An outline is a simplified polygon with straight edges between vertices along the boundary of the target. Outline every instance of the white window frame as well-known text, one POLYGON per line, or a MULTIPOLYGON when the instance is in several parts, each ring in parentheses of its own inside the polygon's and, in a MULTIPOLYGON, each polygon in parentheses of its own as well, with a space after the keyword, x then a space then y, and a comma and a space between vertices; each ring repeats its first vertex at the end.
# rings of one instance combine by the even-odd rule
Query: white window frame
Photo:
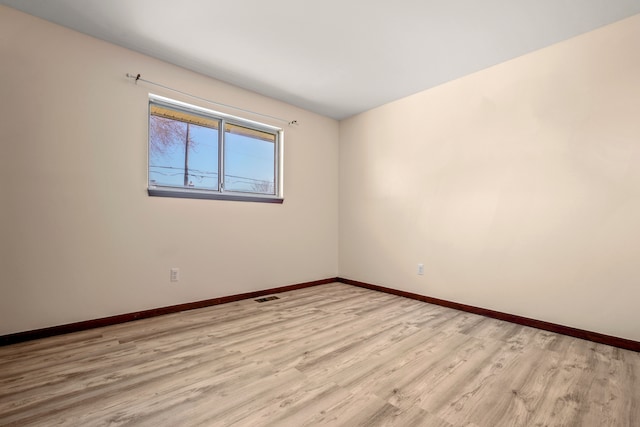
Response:
POLYGON ((284 133, 282 128, 242 118, 157 95, 150 94, 148 118, 150 124, 151 116, 151 106, 155 104, 163 107, 220 121, 218 144, 218 190, 167 186, 159 185, 150 181, 151 152, 150 148, 150 129, 147 138, 147 172, 148 192, 149 196, 240 201, 275 203, 283 203, 284 199, 283 192, 283 155, 284 133), (247 192, 227 191, 224 187, 224 160, 225 138, 224 127, 226 123, 273 134, 275 138, 274 169, 274 186, 275 194, 268 194, 247 192))

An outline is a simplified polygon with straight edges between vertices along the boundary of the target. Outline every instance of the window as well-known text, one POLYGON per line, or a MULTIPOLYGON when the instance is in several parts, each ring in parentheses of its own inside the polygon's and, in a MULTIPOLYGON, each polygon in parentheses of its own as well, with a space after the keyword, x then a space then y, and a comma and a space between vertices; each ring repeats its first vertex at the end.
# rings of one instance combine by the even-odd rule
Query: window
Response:
POLYGON ((283 133, 281 129, 153 95, 149 104, 149 157, 148 162, 149 195, 156 196, 218 199, 282 203, 281 149, 283 133))

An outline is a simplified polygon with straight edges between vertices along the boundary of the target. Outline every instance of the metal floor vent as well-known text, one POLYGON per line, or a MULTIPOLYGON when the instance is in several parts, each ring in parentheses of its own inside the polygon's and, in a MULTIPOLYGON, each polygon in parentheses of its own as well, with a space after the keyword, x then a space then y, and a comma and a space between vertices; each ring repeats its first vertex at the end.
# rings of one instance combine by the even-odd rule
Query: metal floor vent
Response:
POLYGON ((279 297, 275 296, 269 296, 267 297, 259 298, 255 300, 255 301, 260 303, 268 301, 275 300, 279 299, 279 297))

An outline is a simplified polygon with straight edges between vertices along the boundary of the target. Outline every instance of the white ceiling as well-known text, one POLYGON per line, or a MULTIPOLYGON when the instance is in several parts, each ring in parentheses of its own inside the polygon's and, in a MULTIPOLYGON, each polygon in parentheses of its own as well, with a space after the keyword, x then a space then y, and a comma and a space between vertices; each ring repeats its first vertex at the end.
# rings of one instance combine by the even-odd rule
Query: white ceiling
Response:
POLYGON ((320 1, 288 0, 0 0, 0 3, 111 42, 336 119, 341 119, 555 43, 640 12, 640 0, 326 0, 320 1))

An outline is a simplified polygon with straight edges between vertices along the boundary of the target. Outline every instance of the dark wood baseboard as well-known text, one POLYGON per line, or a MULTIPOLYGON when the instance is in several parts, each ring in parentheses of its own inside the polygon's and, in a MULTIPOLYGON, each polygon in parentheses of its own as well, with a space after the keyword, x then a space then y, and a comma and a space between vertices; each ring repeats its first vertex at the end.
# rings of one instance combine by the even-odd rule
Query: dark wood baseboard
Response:
POLYGON ((258 297, 271 294, 337 282, 383 292, 476 314, 574 337, 633 351, 640 352, 640 342, 534 319, 436 298, 358 281, 340 277, 336 277, 274 288, 186 303, 90 320, 0 336, 0 346, 6 345, 101 327, 157 316, 258 297))
POLYGON ((6 345, 80 331, 163 315, 188 310, 227 303, 245 299, 254 298, 275 293, 283 292, 320 285, 336 282, 338 278, 330 278, 320 280, 261 290, 240 294, 181 304, 135 312, 50 327, 0 336, 0 346, 6 345))
POLYGON ((584 330, 516 315, 435 298, 413 293, 348 279, 340 277, 336 280, 342 283, 388 293, 400 296, 446 307, 527 326, 552 332, 570 336, 637 352, 640 352, 640 342, 622 338, 584 330))

